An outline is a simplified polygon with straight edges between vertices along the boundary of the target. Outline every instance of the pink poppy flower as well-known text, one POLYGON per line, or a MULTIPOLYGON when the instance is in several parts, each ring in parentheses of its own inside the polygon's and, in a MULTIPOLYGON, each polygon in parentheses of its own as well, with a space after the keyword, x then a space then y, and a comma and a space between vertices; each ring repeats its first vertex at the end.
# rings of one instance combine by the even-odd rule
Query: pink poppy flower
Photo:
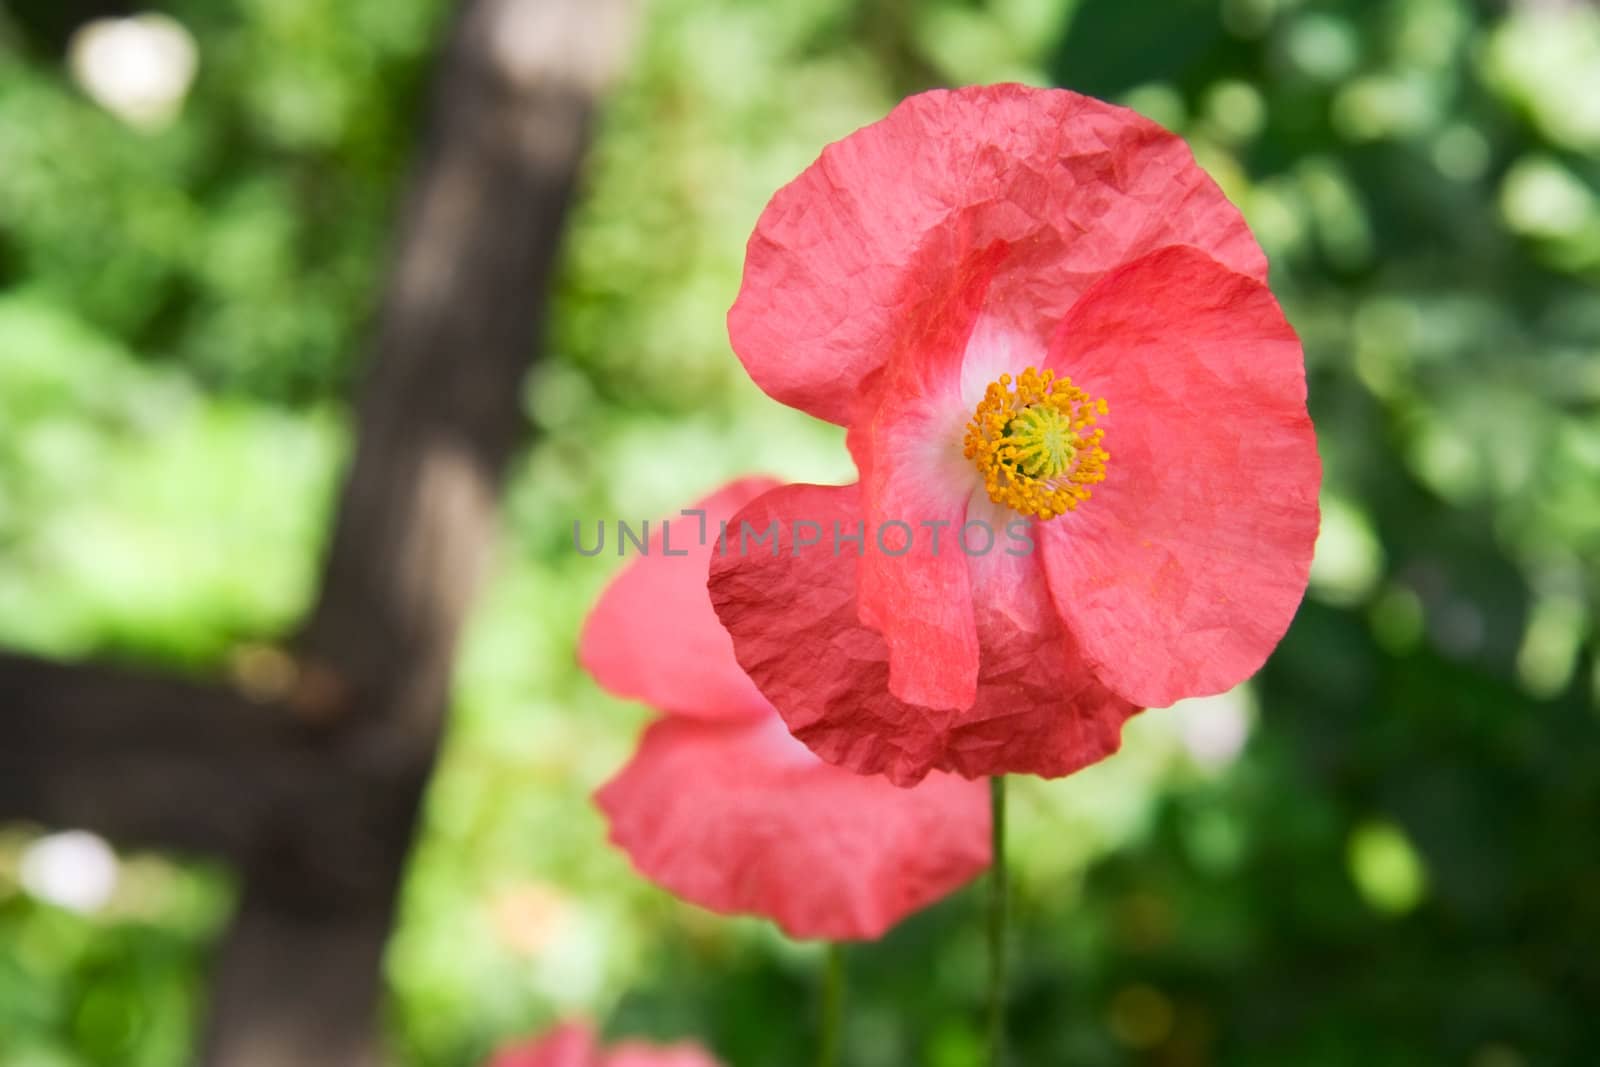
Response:
POLYGON ((623 1042, 603 1050, 591 1027, 581 1023, 566 1023, 537 1038, 515 1043, 496 1051, 485 1067, 721 1067, 718 1061, 698 1046, 686 1043, 660 1047, 634 1041, 623 1042))
POLYGON ((712 598, 745 668, 800 740, 829 762, 911 784, 934 768, 975 776, 1012 772, 1062 776, 1116 751, 1123 722, 1139 709, 1227 689, 1256 671, 1287 628, 1305 588, 1318 522, 1320 464, 1307 411, 1301 346, 1265 284, 1266 261, 1242 220, 1178 138, 1132 112, 1068 92, 1010 85, 924 93, 822 152, 821 158, 771 200, 750 239, 742 288, 728 318, 733 347, 756 382, 774 398, 845 427, 861 481, 848 487, 786 486, 749 503, 733 524, 780 531, 772 546, 735 543, 712 561, 712 598))
POLYGON ((935 774, 912 790, 829 766, 790 736, 782 721, 737 665, 730 638, 713 612, 704 582, 721 522, 778 483, 766 478, 731 483, 696 506, 705 515, 680 517, 657 529, 647 554, 632 561, 601 597, 580 635, 579 659, 605 688, 667 712, 646 729, 634 758, 595 795, 610 824, 610 836, 643 875, 688 901, 721 913, 758 915, 771 919, 793 938, 875 939, 906 915, 952 892, 986 868, 990 860, 988 798, 982 784, 935 774))

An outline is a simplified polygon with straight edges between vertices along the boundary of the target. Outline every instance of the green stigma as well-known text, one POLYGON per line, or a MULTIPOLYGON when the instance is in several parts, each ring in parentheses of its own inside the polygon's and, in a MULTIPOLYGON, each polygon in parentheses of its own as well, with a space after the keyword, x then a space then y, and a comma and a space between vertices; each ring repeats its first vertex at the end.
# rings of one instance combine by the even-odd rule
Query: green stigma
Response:
POLYGON ((1068 413, 1051 404, 1034 404, 1020 411, 1007 423, 1001 444, 1005 446, 1003 454, 1014 468, 1030 478, 1045 480, 1057 477, 1071 470, 1077 454, 1078 437, 1068 413))

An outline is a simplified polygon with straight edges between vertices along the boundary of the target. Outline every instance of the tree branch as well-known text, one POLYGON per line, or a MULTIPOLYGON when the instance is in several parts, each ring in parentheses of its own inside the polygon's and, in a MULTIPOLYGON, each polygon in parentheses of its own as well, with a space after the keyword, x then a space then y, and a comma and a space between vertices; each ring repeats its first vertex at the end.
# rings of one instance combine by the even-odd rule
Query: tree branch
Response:
POLYGON ((317 720, 346 785, 327 797, 338 833, 332 843, 308 836, 305 823, 330 813, 291 805, 269 817, 246 864, 247 895, 219 957, 204 1062, 222 1067, 343 1067, 379 1061, 374 1025, 381 958, 418 807, 442 728, 457 637, 491 553, 503 478, 523 431, 521 385, 532 358, 564 220, 600 90, 620 63, 625 0, 466 0, 436 81, 435 97, 379 320, 374 360, 358 410, 359 436, 326 563, 320 599, 297 644, 305 670, 334 680, 317 720))
POLYGON ((278 751, 287 719, 225 687, 163 678, 111 667, 56 664, 20 655, 0 655, 0 812, 46 824, 89 829, 123 843, 200 851, 236 859, 246 854, 258 816, 262 782, 273 776, 264 764, 278 751))
POLYGON ((317 605, 294 643, 293 684, 256 700, 228 685, 169 680, 111 667, 56 665, 25 657, 0 656, 0 815, 89 828, 122 842, 210 852, 234 861, 244 877, 244 898, 218 954, 201 1060, 215 1067, 357 1067, 380 1060, 375 1024, 381 960, 407 852, 444 720, 455 645, 491 552, 503 477, 522 435, 521 384, 534 353, 561 230, 599 95, 621 62, 630 0, 464 0, 436 76, 434 96, 381 307, 372 362, 358 407, 357 447, 342 494, 317 605))

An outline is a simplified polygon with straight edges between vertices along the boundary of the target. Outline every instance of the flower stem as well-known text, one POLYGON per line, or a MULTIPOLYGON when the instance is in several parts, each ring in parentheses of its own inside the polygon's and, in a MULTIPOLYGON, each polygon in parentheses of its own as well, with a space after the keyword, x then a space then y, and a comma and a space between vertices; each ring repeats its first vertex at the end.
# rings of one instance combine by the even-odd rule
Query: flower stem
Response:
POLYGON ((988 922, 989 964, 988 1032, 989 1067, 1003 1067, 1005 1051, 1005 1030, 1008 887, 1005 853, 1005 782, 1003 776, 997 775, 990 778, 992 830, 992 857, 988 922))
POLYGON ((827 946, 821 995, 820 1039, 817 1060, 818 1067, 834 1067, 838 1064, 842 1035, 843 1012, 846 990, 846 971, 843 945, 833 941, 827 946))

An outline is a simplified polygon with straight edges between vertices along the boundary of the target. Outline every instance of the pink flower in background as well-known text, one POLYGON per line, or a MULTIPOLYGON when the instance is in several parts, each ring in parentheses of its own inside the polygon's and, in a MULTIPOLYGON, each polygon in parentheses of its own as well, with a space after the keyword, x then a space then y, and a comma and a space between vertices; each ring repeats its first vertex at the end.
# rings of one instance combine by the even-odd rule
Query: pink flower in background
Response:
POLYGON ((484 1067, 721 1067, 720 1062, 698 1046, 685 1043, 663 1048, 630 1040, 602 1049, 592 1029, 583 1023, 565 1023, 539 1037, 508 1045, 495 1053, 484 1067))
POLYGON ((847 487, 784 486, 747 504, 737 520, 782 531, 777 553, 732 551, 712 561, 712 597, 744 667, 799 739, 830 763, 912 784, 936 768, 973 776, 1013 772, 1065 775, 1116 751, 1123 722, 1140 708, 1223 691, 1256 671, 1287 628, 1305 588, 1318 522, 1319 461, 1306 405, 1302 349, 1265 284, 1266 261, 1241 218, 1176 137, 1134 113, 1068 92, 1011 85, 925 93, 829 148, 767 206, 750 241, 743 284, 728 321, 734 349, 758 385, 782 402, 846 427, 861 481, 847 487), (801 545, 796 524, 865 532, 864 552, 801 545))
POLYGON ((936 774, 914 789, 900 789, 881 778, 861 776, 826 764, 790 736, 777 714, 738 667, 730 638, 713 613, 704 582, 720 522, 778 483, 765 479, 748 479, 728 485, 704 501, 706 544, 700 544, 701 519, 686 516, 670 523, 671 556, 662 554, 664 531, 658 529, 648 554, 635 559, 601 596, 581 634, 579 658, 605 688, 666 712, 647 729, 633 758, 595 797, 610 823, 610 839, 626 852, 641 873, 684 899, 721 913, 763 915, 795 938, 874 939, 906 915, 945 896, 981 872, 990 861, 988 797, 982 784, 936 774))

